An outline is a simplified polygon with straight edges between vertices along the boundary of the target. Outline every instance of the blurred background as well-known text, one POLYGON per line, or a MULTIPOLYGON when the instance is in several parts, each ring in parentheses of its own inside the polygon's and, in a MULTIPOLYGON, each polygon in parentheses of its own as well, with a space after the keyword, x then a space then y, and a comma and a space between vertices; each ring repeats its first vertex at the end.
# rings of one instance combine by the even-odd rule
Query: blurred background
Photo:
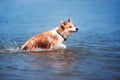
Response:
POLYGON ((120 80, 120 70, 120 0, 0 0, 0 70, 0 76, 1 80, 14 80, 18 79, 31 80, 68 80, 105 80, 120 80), (39 33, 53 29, 57 26, 60 25, 60 21, 66 21, 71 18, 73 22, 76 27, 79 28, 79 31, 71 36, 65 44, 67 45, 68 49, 66 52, 46 52, 28 53, 24 53, 19 51, 22 44, 31 37, 39 33))

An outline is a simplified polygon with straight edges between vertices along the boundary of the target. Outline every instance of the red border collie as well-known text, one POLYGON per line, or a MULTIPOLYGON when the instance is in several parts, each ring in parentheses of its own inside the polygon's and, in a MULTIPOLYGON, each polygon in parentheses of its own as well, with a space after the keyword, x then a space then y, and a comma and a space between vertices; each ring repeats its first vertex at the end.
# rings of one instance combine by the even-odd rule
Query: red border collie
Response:
POLYGON ((61 24, 57 27, 54 29, 47 32, 44 32, 36 35, 32 37, 27 41, 26 41, 24 45, 22 45, 21 50, 32 51, 48 51, 55 50, 59 50, 63 49, 62 50, 66 49, 66 45, 62 43, 65 41, 66 41, 71 34, 78 31, 78 28, 75 28, 73 24, 71 19, 68 19, 68 21, 61 21, 61 24))

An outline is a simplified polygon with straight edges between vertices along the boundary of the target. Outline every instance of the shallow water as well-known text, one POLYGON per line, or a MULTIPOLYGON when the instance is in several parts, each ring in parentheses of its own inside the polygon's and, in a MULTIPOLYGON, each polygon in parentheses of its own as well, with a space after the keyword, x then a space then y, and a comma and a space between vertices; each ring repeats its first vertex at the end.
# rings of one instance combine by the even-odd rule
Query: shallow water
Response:
POLYGON ((0 79, 3 80, 120 80, 120 8, 119 10, 120 4, 120 0, 96 0, 61 0, 59 1, 53 0, 3 0, 0 3, 0 79), (29 38, 34 35, 44 31, 47 31, 54 28, 59 25, 61 20, 66 20, 70 18, 72 19, 75 26, 79 28, 79 31, 71 36, 65 43, 68 49, 67 51, 45 52, 24 52, 18 51, 23 43, 29 38))

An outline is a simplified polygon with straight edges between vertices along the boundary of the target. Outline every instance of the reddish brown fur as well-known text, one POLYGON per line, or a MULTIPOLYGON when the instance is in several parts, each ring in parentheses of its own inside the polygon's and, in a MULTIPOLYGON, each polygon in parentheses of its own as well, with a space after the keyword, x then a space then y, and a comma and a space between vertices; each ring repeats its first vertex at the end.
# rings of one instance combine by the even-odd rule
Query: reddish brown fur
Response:
POLYGON ((32 50, 36 48, 46 49, 50 49, 51 45, 54 46, 56 42, 57 40, 58 42, 58 38, 57 35, 54 35, 50 32, 45 32, 40 34, 39 34, 35 36, 34 36, 31 38, 25 43, 21 49, 24 50, 32 50), (50 41, 49 39, 50 37, 50 41))
POLYGON ((61 33, 65 31, 74 32, 74 30, 70 30, 69 26, 70 27, 72 25, 73 25, 72 21, 65 22, 65 21, 61 23, 61 27, 62 26, 66 29, 64 30, 60 27, 56 30, 61 33))
MULTIPOLYGON (((70 34, 73 32, 75 32, 79 29, 76 30, 76 29, 72 23, 71 19, 70 21, 69 19, 68 22, 65 22, 65 21, 60 24, 62 25, 58 26, 55 30, 48 31, 49 32, 44 32, 40 34, 38 34, 29 39, 21 48, 21 50, 30 50, 30 51, 38 48, 43 49, 51 49, 51 47, 55 46, 58 42, 61 43, 65 40, 63 39, 66 39, 69 35, 70 34), (61 39, 62 36, 62 41, 61 39), (70 27, 71 26, 73 27, 70 27), (54 32, 55 31, 55 34, 54 32)), ((64 47, 66 46, 62 44, 64 47)))

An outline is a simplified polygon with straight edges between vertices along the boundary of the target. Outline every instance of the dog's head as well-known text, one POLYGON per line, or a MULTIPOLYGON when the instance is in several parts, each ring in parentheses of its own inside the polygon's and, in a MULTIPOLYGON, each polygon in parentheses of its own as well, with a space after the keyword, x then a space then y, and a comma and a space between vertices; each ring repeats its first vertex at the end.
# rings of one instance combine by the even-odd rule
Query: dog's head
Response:
POLYGON ((59 27, 58 26, 57 30, 60 34, 66 38, 72 33, 79 31, 77 30, 79 29, 74 27, 76 26, 74 26, 71 19, 68 19, 68 21, 61 21, 61 23, 59 27))

